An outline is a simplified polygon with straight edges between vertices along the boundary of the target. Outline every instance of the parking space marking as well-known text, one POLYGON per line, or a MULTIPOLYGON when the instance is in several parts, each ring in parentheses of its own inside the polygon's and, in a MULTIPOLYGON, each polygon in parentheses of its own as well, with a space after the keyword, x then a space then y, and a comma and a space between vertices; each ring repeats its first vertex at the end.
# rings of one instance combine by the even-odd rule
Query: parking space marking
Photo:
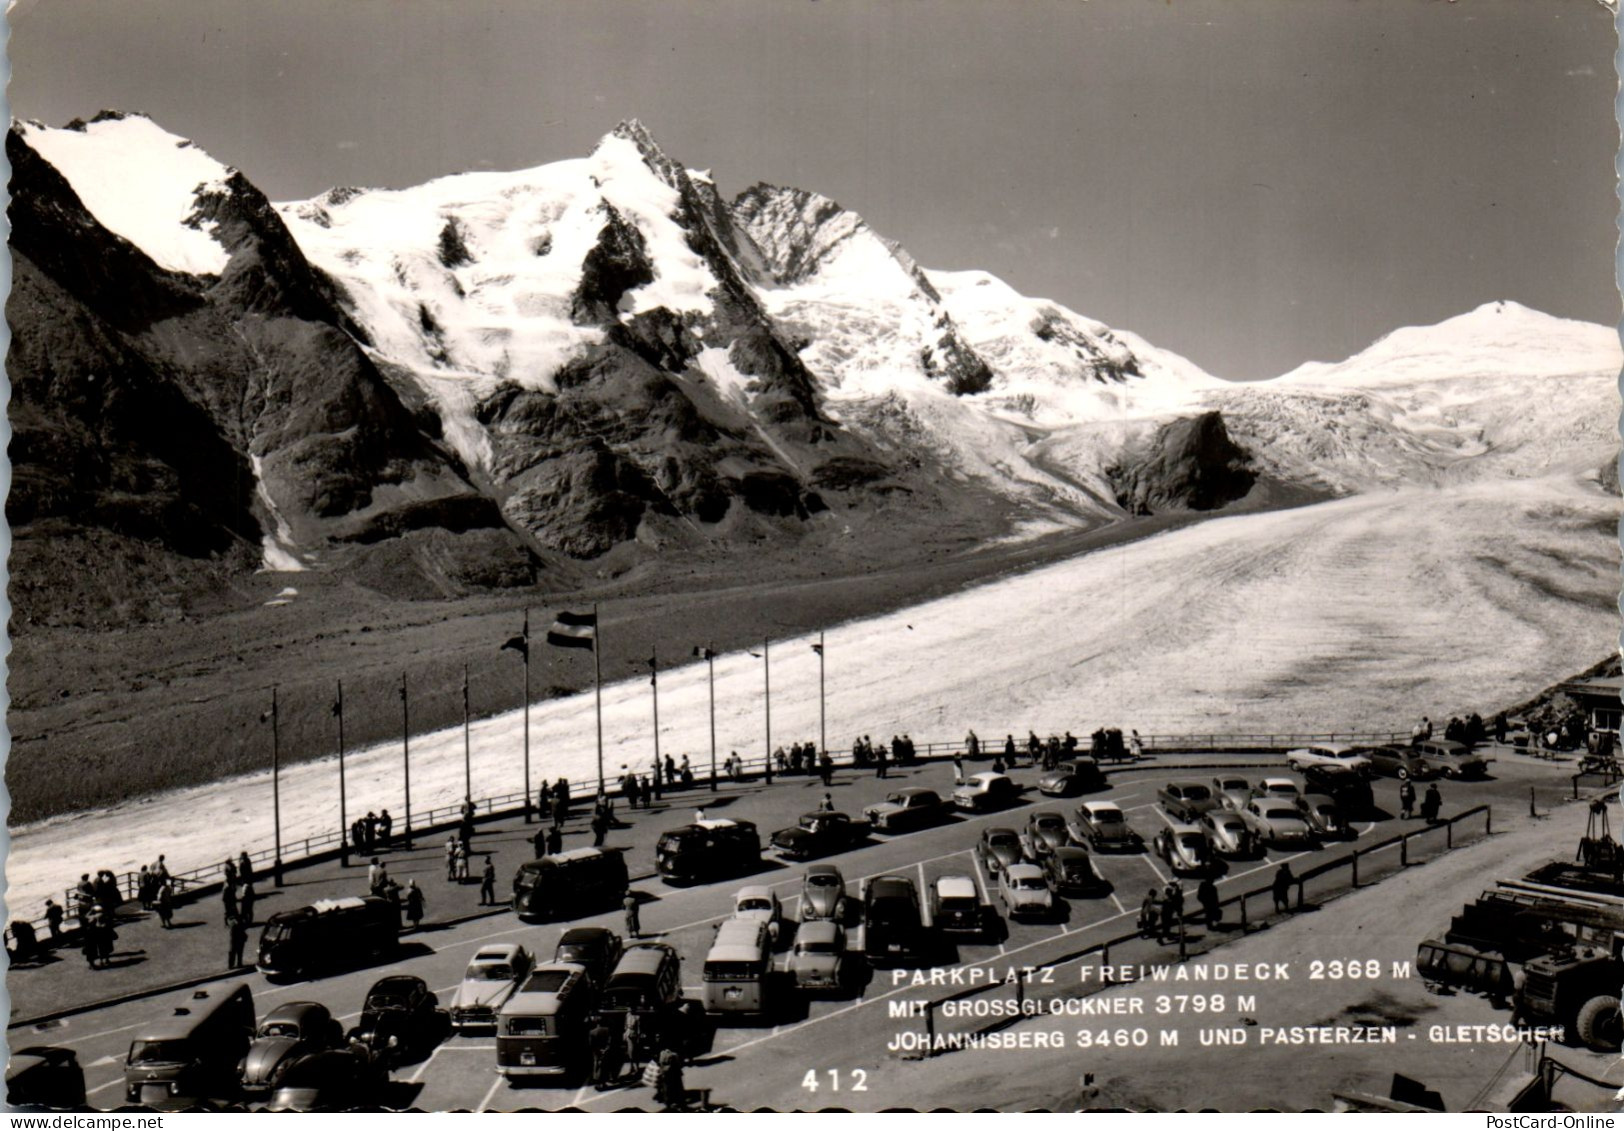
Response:
POLYGON ((438 1056, 440 1051, 447 1046, 443 1043, 436 1047, 428 1058, 422 1062, 408 1079, 408 1083, 418 1083, 423 1074, 438 1056))
POLYGON ((487 1108, 494 1097, 499 1088, 503 1086, 505 1080, 502 1076, 498 1075, 480 1103, 475 1110, 478 1112, 484 1112, 487 1108))
POLYGON ((122 1075, 121 1076, 96 1087, 87 1090, 86 1095, 93 1095, 124 1082, 122 1075))
POLYGON ((583 1083, 579 1088, 572 1101, 571 1106, 579 1107, 582 1103, 585 1095, 587 1086, 583 1083))
POLYGON ((1138 854, 1136 858, 1140 860, 1150 868, 1162 884, 1170 882, 1168 878, 1154 862, 1149 853, 1138 854))
POLYGON ((1108 893, 1109 897, 1120 913, 1126 914, 1127 910, 1116 895, 1114 891, 1108 893))

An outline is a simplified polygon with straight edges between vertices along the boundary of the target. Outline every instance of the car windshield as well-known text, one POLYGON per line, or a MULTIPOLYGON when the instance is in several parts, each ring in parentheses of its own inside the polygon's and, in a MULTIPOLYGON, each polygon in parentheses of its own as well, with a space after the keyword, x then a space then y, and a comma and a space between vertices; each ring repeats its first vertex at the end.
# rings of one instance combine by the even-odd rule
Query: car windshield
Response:
POLYGON ((891 793, 885 799, 886 803, 897 805, 901 805, 905 804, 906 799, 902 793, 891 793))
POLYGON ((407 1005, 403 995, 388 993, 377 993, 369 996, 366 1002, 366 1010, 385 1010, 402 1009, 407 1005))
POLYGON ((514 976, 512 968, 505 964, 484 964, 471 967, 467 974, 468 980, 485 981, 510 981, 514 976))
POLYGON ((1188 850, 1197 851, 1203 848, 1205 844, 1204 838, 1198 834, 1185 834, 1178 838, 1181 845, 1188 850))
POLYGON ((1282 807, 1269 807, 1264 812, 1264 816, 1270 819, 1296 819, 1298 815, 1294 810, 1282 807))
POLYGON ((1034 824, 1038 829, 1048 831, 1061 831, 1064 827, 1064 820, 1058 816, 1052 815, 1044 815, 1036 818, 1034 824))
POLYGON ((837 886, 841 883, 840 879, 830 874, 813 874, 806 877, 806 886, 816 888, 832 888, 837 886))
POLYGON ((1125 817, 1119 810, 1098 810, 1092 812, 1092 818, 1096 823, 1105 824, 1123 823, 1125 817))
POLYGON ((1244 779, 1224 779, 1221 784, 1221 788, 1225 791, 1243 791, 1249 788, 1247 781, 1244 779))
POLYGON ((807 942, 797 942, 795 949, 797 954, 822 954, 835 952, 835 947, 832 940, 816 940, 807 942))
POLYGON ((1019 841, 1018 837, 1011 833, 1001 833, 988 836, 988 844, 993 847, 1013 847, 1018 845, 1019 841))
POLYGON ((1047 886, 1040 877, 1027 876, 1015 878, 1012 885, 1016 890, 1042 890, 1047 886))
POLYGON ((1199 801, 1208 799, 1210 794, 1207 788, 1201 785, 1191 785, 1183 787, 1183 795, 1186 800, 1199 801))
POLYGON ((259 1036, 269 1038, 284 1038, 297 1039, 300 1035, 298 1025, 290 1023, 269 1023, 262 1026, 259 1036))
POLYGON ((166 1041, 144 1041, 135 1043, 132 1047, 129 1058, 131 1063, 167 1063, 182 1062, 190 1059, 189 1042, 182 1040, 168 1040, 166 1041))
POLYGON ((543 970, 531 975, 523 987, 523 991, 527 993, 556 993, 570 977, 570 971, 552 970, 543 970))
POLYGON ((767 899, 758 898, 740 900, 736 908, 741 911, 771 911, 772 905, 767 899))

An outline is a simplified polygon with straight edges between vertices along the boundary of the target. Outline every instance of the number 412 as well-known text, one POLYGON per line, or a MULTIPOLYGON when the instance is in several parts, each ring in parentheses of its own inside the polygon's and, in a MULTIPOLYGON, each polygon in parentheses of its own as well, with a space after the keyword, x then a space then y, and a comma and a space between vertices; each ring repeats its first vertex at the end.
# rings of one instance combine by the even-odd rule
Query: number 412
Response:
MULTIPOLYGON (((854 1069, 849 1072, 852 1082, 848 1090, 854 1092, 864 1092, 868 1090, 866 1085, 867 1071, 860 1069, 854 1069)), ((817 1070, 808 1070, 800 1083, 803 1089, 814 1093, 820 1090, 817 1070)), ((826 1070, 829 1079, 828 1088, 833 1091, 842 1091, 840 1070, 832 1068, 826 1070)))

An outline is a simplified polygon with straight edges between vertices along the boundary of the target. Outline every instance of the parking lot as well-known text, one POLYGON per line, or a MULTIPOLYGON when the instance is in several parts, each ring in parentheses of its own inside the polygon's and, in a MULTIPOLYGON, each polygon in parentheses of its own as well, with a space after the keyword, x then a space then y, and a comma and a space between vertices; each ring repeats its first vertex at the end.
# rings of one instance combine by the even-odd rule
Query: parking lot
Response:
MULTIPOLYGON (((814 1000, 787 994, 786 1006, 764 1021, 723 1025, 687 1072, 689 1088, 708 1088, 718 1103, 750 1100, 781 1107, 820 1106, 800 1089, 806 1071, 879 1064, 898 1055, 886 1047, 898 1030, 886 1002, 929 995, 908 972, 879 970, 845 994, 814 1000)), ((1006 826, 1020 831, 1034 809, 1054 809, 1069 816, 1082 799, 1118 803, 1147 846, 1166 820, 1155 800, 1158 787, 1171 779, 1210 780, 1225 765, 1252 779, 1286 774, 1280 757, 1188 756, 1111 773, 1107 789, 1081 798, 1044 798, 1035 789, 1038 771, 1022 767, 1011 772, 1024 791, 1014 805, 986 814, 955 813, 918 832, 876 836, 856 849, 822 859, 840 868, 853 895, 867 878, 893 873, 913 879, 923 896, 938 876, 969 875, 996 909, 995 880, 980 866, 973 848, 986 827, 1006 826)), ((1146 891, 1173 879, 1165 862, 1148 852, 1093 856, 1110 889, 1096 897, 1057 900, 1057 913, 1047 920, 1004 923, 993 938, 944 946, 922 978, 936 983, 938 996, 984 971, 1036 965, 1131 929, 1146 891)), ((427 1056, 396 1070, 386 1103, 433 1110, 648 1106, 652 1093, 639 1085, 600 1093, 591 1087, 512 1087, 496 1074, 494 1034, 450 1035, 427 1056)), ((677 889, 657 879, 636 881, 644 935, 672 945, 681 955, 685 996, 700 996, 700 971, 717 923, 730 914, 734 892, 746 883, 769 885, 795 920, 803 867, 780 862, 767 852, 759 869, 744 877, 677 889)), ((520 942, 545 962, 565 927, 590 923, 622 931, 622 915, 616 910, 564 923, 523 925, 510 914, 411 937, 393 970, 420 975, 448 1003, 472 954, 486 941, 520 942)), ((38 1033, 13 1031, 10 1042, 66 1045, 77 1049, 94 1105, 117 1106, 123 1056, 134 1030, 167 1007, 159 997, 83 1014, 38 1033)), ((1397 781, 1377 778, 1375 810, 1356 822, 1354 838, 1294 853, 1268 851, 1255 860, 1231 861, 1217 881, 1222 896, 1263 885, 1282 861, 1300 871, 1423 822, 1397 818, 1397 781)), ((1496 827, 1527 812, 1531 786, 1553 805, 1568 783, 1559 768, 1503 757, 1485 781, 1442 783, 1445 816, 1477 804, 1494 804, 1496 827)), ((292 985, 274 986, 257 975, 248 977, 260 1015, 279 1001, 318 1000, 352 1025, 367 986, 383 972, 375 967, 292 985)), ((764 836, 815 805, 823 790, 814 780, 798 779, 744 795, 710 814, 755 820, 764 836)), ((837 806, 854 814, 894 789, 920 785, 950 793, 952 767, 937 763, 893 772, 889 780, 850 776, 835 790, 837 806)), ((694 816, 686 809, 660 815, 661 828, 677 827, 694 816)), ((838 1102, 854 1108, 892 1104, 851 1095, 838 1102)), ((1183 879, 1188 913, 1194 916, 1193 879, 1183 879)), ((1169 942, 1160 960, 1176 961, 1178 945, 1169 942)), ((634 859, 632 874, 648 871, 651 860, 634 859)), ((794 932, 791 922, 780 937, 786 946, 794 932)))

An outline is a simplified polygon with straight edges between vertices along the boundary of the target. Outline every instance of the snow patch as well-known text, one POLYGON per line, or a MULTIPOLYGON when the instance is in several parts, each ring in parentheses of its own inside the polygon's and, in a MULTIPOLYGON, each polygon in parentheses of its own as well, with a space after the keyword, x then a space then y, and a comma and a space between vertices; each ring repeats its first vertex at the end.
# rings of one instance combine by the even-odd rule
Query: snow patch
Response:
POLYGON ((299 557, 291 528, 266 489, 262 473, 262 460, 258 454, 250 454, 250 462, 255 481, 256 496, 272 522, 272 528, 262 535, 262 561, 261 572, 302 572, 308 568, 299 557))

